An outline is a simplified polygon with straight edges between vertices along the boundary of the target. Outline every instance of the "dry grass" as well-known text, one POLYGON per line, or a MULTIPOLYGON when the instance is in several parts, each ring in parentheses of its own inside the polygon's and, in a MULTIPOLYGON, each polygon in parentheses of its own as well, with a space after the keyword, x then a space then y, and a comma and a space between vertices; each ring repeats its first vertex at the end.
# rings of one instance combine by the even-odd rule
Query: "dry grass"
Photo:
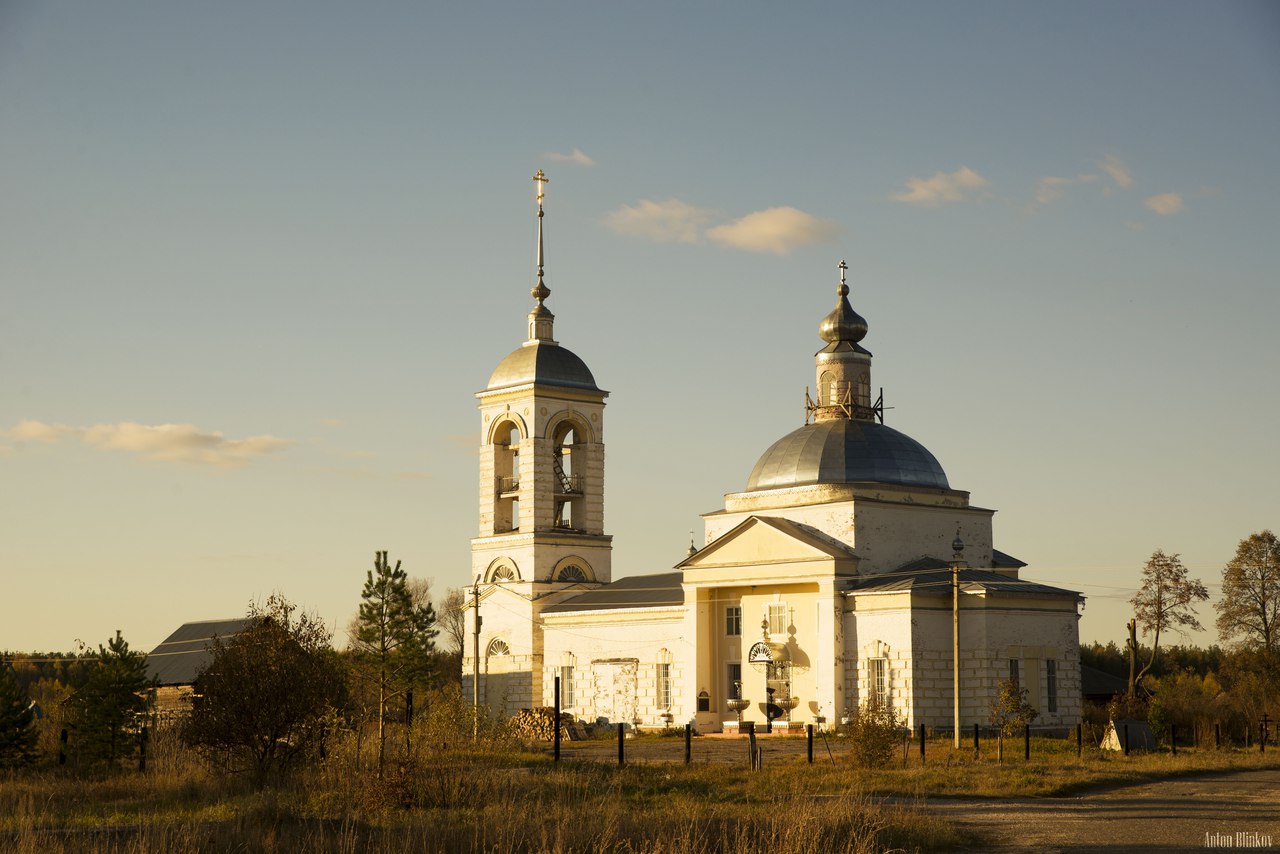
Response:
MULTIPOLYGON (((466 739, 427 732, 414 746, 410 760, 397 762, 379 779, 371 767, 368 740, 358 761, 353 740, 334 745, 324 766, 262 788, 249 780, 213 775, 171 738, 156 736, 149 772, 88 778, 48 768, 0 778, 0 851, 35 852, 251 851, 648 852, 851 852, 936 850, 974 844, 941 819, 904 805, 924 796, 1053 796, 1093 786, 1145 781, 1187 773, 1280 766, 1280 752, 1198 751, 1127 757, 1104 756, 1094 749, 1078 760, 1073 744, 1036 740, 1031 763, 1022 760, 1021 743, 998 764, 991 750, 975 760, 971 750, 953 751, 947 742, 931 742, 923 767, 914 743, 906 765, 872 771, 855 769, 838 750, 811 767, 804 761, 802 741, 789 757, 781 753, 761 771, 751 772, 744 761, 682 763, 683 743, 653 736, 650 746, 673 761, 638 761, 623 768, 579 759, 552 766, 546 746, 524 749, 500 738, 488 738, 477 749, 466 739)), ((737 757, 739 744, 728 743, 725 754, 737 757)))

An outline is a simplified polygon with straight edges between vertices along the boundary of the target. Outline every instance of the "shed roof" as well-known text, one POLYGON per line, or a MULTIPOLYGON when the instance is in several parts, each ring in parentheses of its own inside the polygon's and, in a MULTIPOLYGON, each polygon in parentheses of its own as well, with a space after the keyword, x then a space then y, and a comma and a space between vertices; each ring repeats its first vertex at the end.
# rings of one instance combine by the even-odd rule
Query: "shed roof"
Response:
POLYGON ((194 682, 196 675, 207 666, 211 657, 209 646, 215 636, 224 640, 234 636, 251 624, 252 618, 186 622, 147 655, 148 674, 160 685, 188 685, 194 682))

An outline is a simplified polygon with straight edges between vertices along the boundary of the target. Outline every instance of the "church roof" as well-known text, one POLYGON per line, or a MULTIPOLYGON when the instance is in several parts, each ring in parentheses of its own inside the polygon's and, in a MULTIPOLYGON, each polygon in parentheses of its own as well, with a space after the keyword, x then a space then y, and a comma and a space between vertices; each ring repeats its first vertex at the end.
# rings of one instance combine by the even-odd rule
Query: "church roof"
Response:
POLYGON ((486 390, 490 390, 533 383, 542 385, 583 389, 595 391, 599 390, 592 374, 582 359, 566 348, 554 342, 536 339, 526 343, 504 358, 491 375, 486 390))
POLYGON ((904 434, 876 422, 851 419, 834 419, 807 424, 778 440, 760 457, 749 477, 747 491, 830 483, 872 482, 931 488, 950 489, 945 473, 935 457, 919 443, 904 434))
POLYGON ((214 636, 227 640, 242 631, 253 621, 249 618, 192 622, 183 624, 147 655, 148 674, 160 685, 188 685, 193 683, 197 674, 206 667, 211 658, 209 646, 214 636))
POLYGON ((681 586, 682 576, 681 572, 667 572, 624 578, 583 593, 570 599, 543 609, 543 613, 562 613, 580 611, 676 606, 682 605, 684 601, 683 590, 681 586))
MULTIPOLYGON (((951 585, 951 568, 946 562, 933 558, 922 558, 889 572, 864 576, 856 580, 846 589, 852 593, 915 591, 949 594, 951 585)), ((1016 579, 990 569, 962 568, 959 573, 960 585, 966 589, 977 589, 987 592, 1080 597, 1078 592, 1026 580, 1016 579)))

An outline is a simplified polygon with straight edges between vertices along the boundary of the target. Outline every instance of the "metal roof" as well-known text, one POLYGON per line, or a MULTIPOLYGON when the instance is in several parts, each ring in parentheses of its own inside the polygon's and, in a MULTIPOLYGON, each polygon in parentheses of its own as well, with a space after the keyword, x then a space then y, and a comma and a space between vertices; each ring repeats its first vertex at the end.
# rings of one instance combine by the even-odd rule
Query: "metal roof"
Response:
POLYGON ((188 685, 193 683, 197 674, 206 667, 210 660, 209 644, 215 636, 223 640, 231 638, 251 624, 252 618, 192 622, 183 624, 164 641, 148 654, 147 663, 149 675, 160 685, 188 685))
MULTIPOLYGON (((846 589, 853 593, 903 591, 949 593, 951 585, 951 569, 946 562, 933 558, 921 558, 893 571, 865 576, 856 580, 846 589)), ((1082 597, 1078 592, 1030 581, 1012 578, 990 569, 962 568, 958 574, 962 588, 1005 593, 1082 597)))
POLYGON ((993 548, 993 557, 992 562, 994 567, 999 568, 1021 568, 1027 566, 1026 563, 1008 554, 993 548))
POLYGON ((834 419, 805 425, 774 443, 759 459, 748 480, 747 491, 751 491, 825 483, 848 483, 869 482, 933 488, 950 489, 945 473, 936 458, 918 442, 902 433, 878 423, 851 419, 834 419))
POLYGON ((530 383, 599 391, 594 378, 584 362, 574 353, 556 343, 542 340, 535 340, 526 343, 507 356, 496 368, 490 378, 486 390, 491 390, 530 383))
POLYGON ((563 602, 547 607, 542 613, 562 613, 580 611, 678 606, 683 604, 682 572, 666 572, 648 575, 631 576, 583 593, 563 602))

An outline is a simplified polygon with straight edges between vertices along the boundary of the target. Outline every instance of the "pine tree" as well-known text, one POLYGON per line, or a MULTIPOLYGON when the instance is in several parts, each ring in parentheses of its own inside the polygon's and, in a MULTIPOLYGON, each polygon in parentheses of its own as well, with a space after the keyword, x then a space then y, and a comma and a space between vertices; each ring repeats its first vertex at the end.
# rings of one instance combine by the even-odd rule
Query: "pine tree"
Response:
POLYGON ((391 568, 385 551, 375 552, 375 566, 368 573, 361 597, 354 638, 357 652, 377 670, 379 747, 378 754, 378 769, 381 776, 385 759, 385 722, 388 701, 401 692, 408 683, 429 679, 434 662, 435 612, 429 601, 422 604, 415 603, 408 587, 408 578, 399 561, 391 568))
POLYGON ((96 765, 113 765, 120 759, 133 753, 150 701, 152 682, 147 673, 145 654, 131 650, 118 631, 105 647, 99 646, 98 659, 85 684, 72 698, 76 750, 86 762, 96 765))
POLYGON ((34 723, 34 711, 27 693, 23 690, 11 665, 0 661, 0 767, 14 767, 34 762, 37 733, 34 723))

